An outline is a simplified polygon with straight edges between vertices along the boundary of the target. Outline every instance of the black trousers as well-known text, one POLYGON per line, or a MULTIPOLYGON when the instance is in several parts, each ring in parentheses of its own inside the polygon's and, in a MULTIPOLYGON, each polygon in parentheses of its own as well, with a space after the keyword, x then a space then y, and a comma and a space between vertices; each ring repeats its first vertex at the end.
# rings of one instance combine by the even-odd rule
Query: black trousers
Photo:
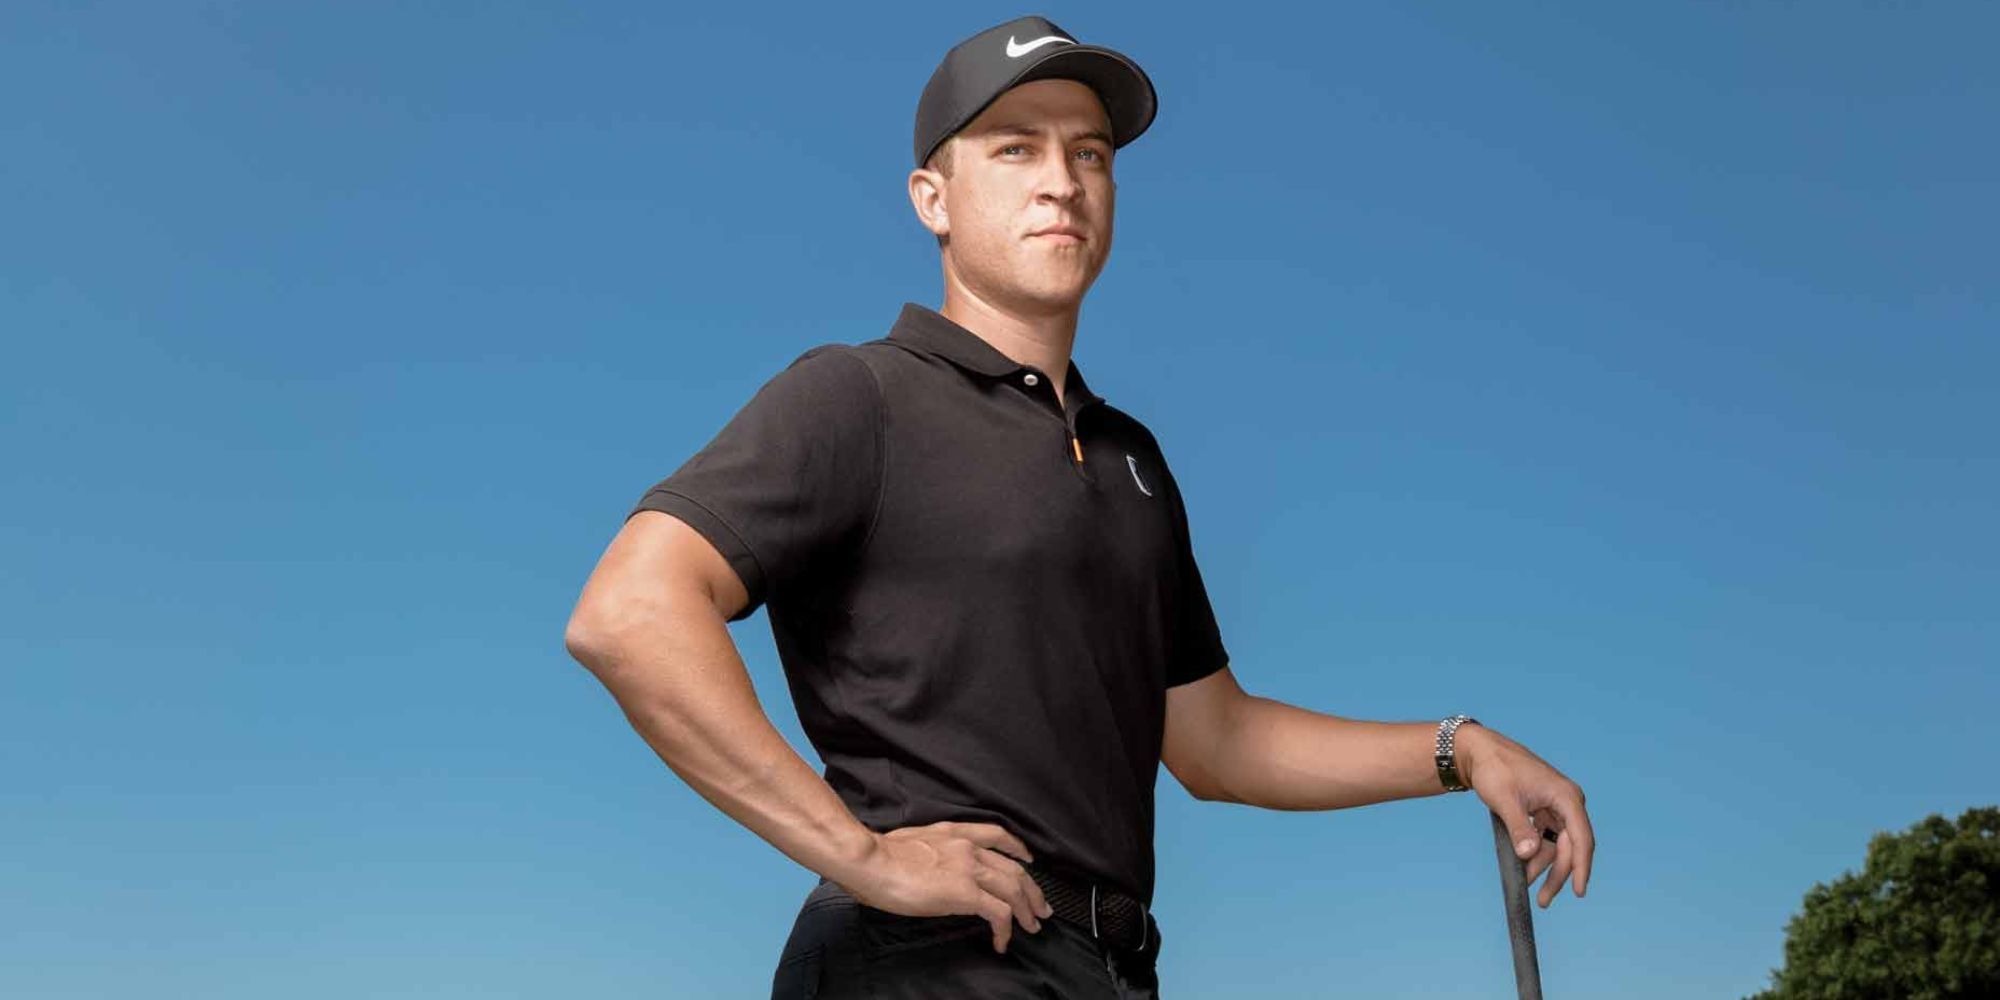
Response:
POLYGON ((1005 953, 993 951, 991 926, 980 916, 910 917, 862 904, 836 883, 822 878, 802 904, 774 975, 773 1000, 817 1000, 951 998, 971 1000, 1158 1000, 1156 961, 1161 946, 1157 922, 1151 923, 1146 949, 1137 952, 1093 939, 1088 929, 1054 916, 1043 920, 1040 933, 1031 933, 1017 922, 1005 953))

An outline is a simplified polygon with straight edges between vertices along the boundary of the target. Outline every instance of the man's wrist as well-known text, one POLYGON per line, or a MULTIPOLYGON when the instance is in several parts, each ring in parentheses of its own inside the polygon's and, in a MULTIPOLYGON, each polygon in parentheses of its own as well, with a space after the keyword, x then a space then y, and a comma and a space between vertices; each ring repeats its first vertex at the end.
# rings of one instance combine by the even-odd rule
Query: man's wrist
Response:
POLYGON ((867 867, 874 861, 874 855, 879 845, 879 835, 857 821, 842 828, 832 853, 831 863, 820 874, 835 882, 847 885, 863 882, 867 867))
POLYGON ((1469 720, 1458 725, 1454 735, 1454 753, 1458 775, 1463 785, 1470 789, 1476 788, 1476 773, 1481 751, 1490 745, 1491 732, 1477 721, 1469 720))

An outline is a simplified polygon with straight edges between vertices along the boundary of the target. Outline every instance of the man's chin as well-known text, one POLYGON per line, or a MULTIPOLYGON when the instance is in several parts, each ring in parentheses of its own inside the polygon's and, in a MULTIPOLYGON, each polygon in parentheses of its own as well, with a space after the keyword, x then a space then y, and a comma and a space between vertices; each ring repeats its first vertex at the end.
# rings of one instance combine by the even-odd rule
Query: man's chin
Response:
POLYGON ((991 270, 980 276, 988 279, 969 282, 972 286, 984 289, 992 302, 1005 302, 1010 310, 1030 315, 1053 315, 1076 311, 1094 281, 1096 274, 1085 275, 1073 269, 1022 266, 1011 271, 991 270))
POLYGON ((1073 309, 1079 305, 1094 281, 1095 275, 1084 276, 1073 272, 1044 275, 1043 280, 1017 285, 1017 292, 1021 298, 1034 301, 1038 306, 1053 311, 1073 309))
POLYGON ((1078 309, 1088 289, 1088 285, 1076 286, 1041 287, 1020 290, 1016 298, 1036 312, 1053 314, 1074 311, 1078 309))

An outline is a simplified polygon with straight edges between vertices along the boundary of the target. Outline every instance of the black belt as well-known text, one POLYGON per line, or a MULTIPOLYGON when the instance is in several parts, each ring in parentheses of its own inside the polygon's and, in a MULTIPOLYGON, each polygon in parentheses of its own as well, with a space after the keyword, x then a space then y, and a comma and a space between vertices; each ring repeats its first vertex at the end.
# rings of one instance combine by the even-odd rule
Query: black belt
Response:
POLYGON ((1145 907, 1135 898, 1082 876, 1054 872, 1034 865, 1027 865, 1030 876, 1037 883, 1056 916, 1075 924, 1091 933, 1092 937, 1129 951, 1143 951, 1150 941, 1150 918, 1145 907))

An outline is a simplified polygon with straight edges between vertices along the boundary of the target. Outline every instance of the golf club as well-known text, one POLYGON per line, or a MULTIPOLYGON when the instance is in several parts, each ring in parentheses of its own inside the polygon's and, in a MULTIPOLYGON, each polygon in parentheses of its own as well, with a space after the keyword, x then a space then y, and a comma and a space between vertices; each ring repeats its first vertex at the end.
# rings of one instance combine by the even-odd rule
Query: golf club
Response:
POLYGON ((1494 839, 1499 863, 1503 896, 1512 948, 1517 989, 1520 1000, 1541 1000, 1542 992, 1524 862, 1516 853, 1506 825, 1497 814, 1490 813, 1494 839))

